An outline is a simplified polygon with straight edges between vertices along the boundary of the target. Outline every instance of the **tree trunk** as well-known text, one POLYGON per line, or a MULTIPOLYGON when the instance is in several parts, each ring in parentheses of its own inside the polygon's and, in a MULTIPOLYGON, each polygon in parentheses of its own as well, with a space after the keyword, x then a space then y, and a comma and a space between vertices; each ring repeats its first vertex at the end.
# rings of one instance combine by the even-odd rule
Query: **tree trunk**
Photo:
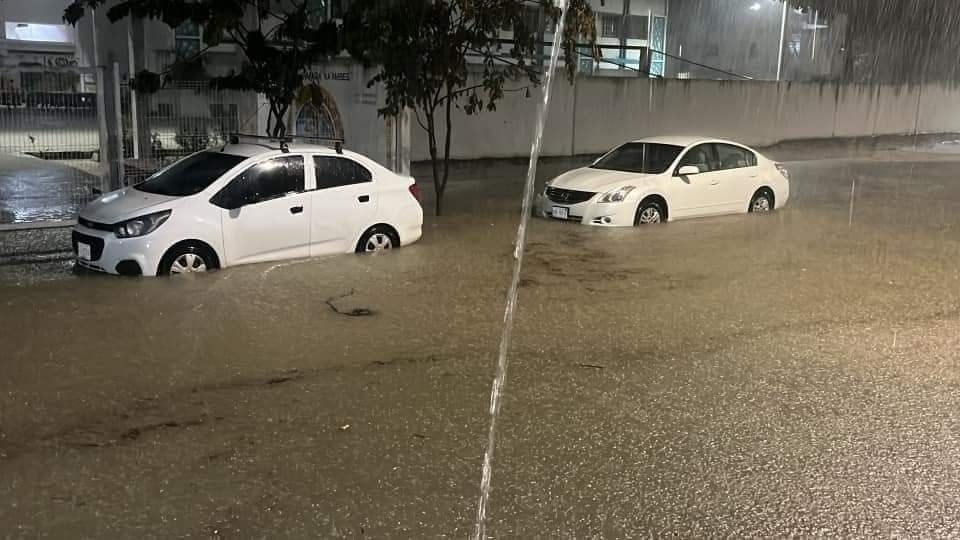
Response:
POLYGON ((452 123, 451 119, 452 99, 452 88, 449 84, 447 87, 447 95, 445 116, 446 120, 446 128, 444 145, 443 168, 443 174, 440 189, 440 193, 441 197, 438 197, 438 202, 445 192, 449 176, 450 160, 452 123))
POLYGON ((275 101, 271 101, 270 106, 270 115, 268 121, 268 126, 267 135, 272 138, 281 138, 285 136, 286 131, 285 116, 288 109, 291 103, 282 103, 275 101))
POLYGON ((434 110, 425 111, 426 121, 426 126, 428 137, 428 145, 431 158, 435 198, 435 215, 439 217, 442 213, 442 201, 443 193, 438 166, 437 143, 435 130, 434 110))

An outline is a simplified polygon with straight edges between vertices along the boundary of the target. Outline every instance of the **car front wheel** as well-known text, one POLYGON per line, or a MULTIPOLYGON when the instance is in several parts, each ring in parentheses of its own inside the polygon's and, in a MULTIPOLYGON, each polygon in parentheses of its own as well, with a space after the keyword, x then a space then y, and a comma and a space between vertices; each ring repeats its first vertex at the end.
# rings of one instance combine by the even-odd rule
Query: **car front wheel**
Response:
POLYGON ((657 224, 664 221, 664 210, 658 202, 654 201, 644 201, 637 210, 635 221, 635 225, 640 225, 657 224))
POLYGON ((219 268, 219 263, 215 254, 205 245, 193 242, 184 242, 173 247, 166 253, 161 261, 158 271, 158 275, 170 275, 174 276, 197 273, 202 273, 219 268))

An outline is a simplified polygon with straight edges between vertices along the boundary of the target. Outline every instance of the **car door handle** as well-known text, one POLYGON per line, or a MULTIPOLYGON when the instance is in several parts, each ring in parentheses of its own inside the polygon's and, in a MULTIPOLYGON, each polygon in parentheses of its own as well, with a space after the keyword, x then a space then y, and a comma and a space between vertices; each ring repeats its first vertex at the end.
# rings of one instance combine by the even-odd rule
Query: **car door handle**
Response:
POLYGON ((370 201, 370 196, 368 195, 362 195, 358 197, 358 201, 362 203, 366 203, 370 201))
POLYGON ((290 213, 293 214, 299 214, 303 212, 303 206, 295 206, 290 208, 290 213))

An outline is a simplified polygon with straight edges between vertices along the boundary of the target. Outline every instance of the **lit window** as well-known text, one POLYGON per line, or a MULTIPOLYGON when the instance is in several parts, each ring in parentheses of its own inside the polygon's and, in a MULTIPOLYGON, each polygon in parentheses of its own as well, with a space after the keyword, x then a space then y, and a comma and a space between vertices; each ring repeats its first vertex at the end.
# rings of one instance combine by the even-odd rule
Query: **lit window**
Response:
POLYGON ((24 23, 22 22, 5 22, 6 39, 13 40, 39 42, 73 43, 74 39, 71 31, 66 25, 50 24, 24 23))

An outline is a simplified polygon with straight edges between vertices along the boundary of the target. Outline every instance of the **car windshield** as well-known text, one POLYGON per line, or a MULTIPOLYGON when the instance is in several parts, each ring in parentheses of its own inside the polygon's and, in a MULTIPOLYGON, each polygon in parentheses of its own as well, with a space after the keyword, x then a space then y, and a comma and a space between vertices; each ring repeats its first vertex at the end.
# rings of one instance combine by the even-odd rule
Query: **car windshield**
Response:
POLYGON ((141 183, 135 186, 136 189, 149 193, 171 196, 186 196, 195 194, 200 192, 233 167, 246 159, 246 157, 218 152, 207 151, 198 153, 179 161, 168 167, 159 171, 141 183))
POLYGON ((623 145, 610 152, 594 164, 591 168, 649 174, 659 174, 665 172, 678 156, 683 149, 679 146, 663 144, 631 142, 623 145))

